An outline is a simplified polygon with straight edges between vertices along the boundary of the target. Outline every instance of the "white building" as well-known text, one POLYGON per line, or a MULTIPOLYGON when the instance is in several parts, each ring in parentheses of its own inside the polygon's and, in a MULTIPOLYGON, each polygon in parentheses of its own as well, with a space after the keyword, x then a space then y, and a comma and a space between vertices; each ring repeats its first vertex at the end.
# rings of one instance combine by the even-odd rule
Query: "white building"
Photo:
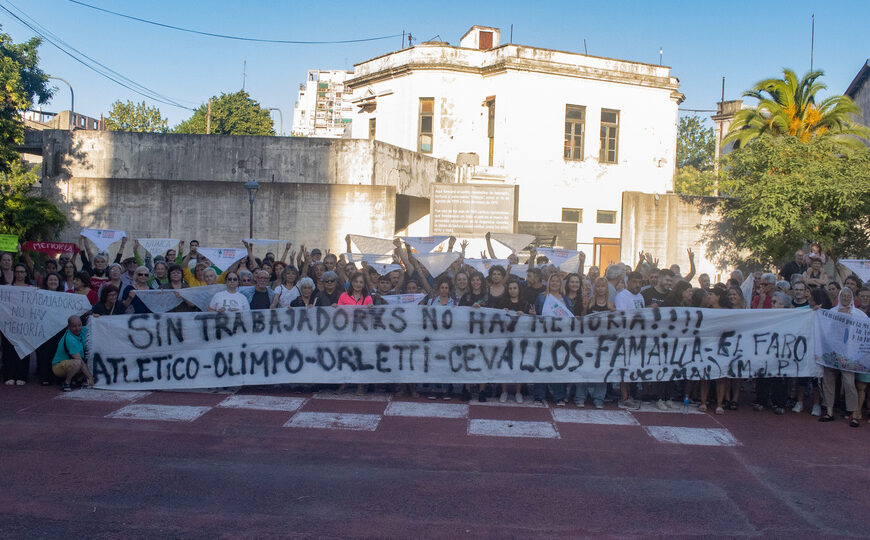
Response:
POLYGON ((358 63, 346 86, 354 91, 353 138, 372 138, 454 162, 460 153, 477 153, 481 165, 475 176, 518 184, 520 232, 569 231, 556 244, 593 253, 596 263, 619 259, 621 194, 625 191, 664 193, 673 190, 679 103, 683 100, 678 81, 667 67, 511 44, 502 45, 497 28, 474 26, 461 38, 459 48, 442 42, 428 42, 358 63))
POLYGON ((306 82, 300 85, 293 117, 292 136, 327 137, 335 138, 344 136, 350 123, 353 108, 350 101, 351 93, 345 90, 345 80, 353 74, 343 70, 309 70, 306 82))

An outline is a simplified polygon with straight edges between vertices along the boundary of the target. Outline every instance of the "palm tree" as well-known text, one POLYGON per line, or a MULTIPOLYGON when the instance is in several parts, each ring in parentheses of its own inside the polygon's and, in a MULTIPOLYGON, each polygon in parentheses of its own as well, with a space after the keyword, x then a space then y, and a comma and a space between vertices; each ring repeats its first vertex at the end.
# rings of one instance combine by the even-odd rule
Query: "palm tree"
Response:
POLYGON ((753 139, 766 134, 777 136, 793 135, 803 142, 808 142, 812 137, 825 135, 835 137, 843 143, 852 146, 860 146, 863 138, 870 142, 870 129, 853 121, 853 115, 861 115, 861 110, 849 97, 842 95, 831 96, 817 105, 815 96, 827 86, 816 80, 824 74, 821 70, 808 73, 799 81, 793 70, 783 69, 784 79, 766 79, 756 84, 752 90, 744 92, 743 96, 757 98, 757 107, 743 109, 736 114, 723 143, 736 142, 738 146, 743 146, 753 139))

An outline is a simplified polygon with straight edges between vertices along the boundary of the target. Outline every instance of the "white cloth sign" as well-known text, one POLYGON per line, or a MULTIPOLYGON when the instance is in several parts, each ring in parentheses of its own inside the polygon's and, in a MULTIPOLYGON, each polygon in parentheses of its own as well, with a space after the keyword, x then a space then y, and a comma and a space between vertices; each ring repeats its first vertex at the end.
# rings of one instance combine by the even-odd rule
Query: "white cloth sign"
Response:
POLYGON ((609 382, 691 380, 767 377, 812 377, 821 373, 812 351, 813 313, 809 310, 714 310, 673 308, 592 314, 582 318, 515 315, 500 310, 402 305, 297 308, 230 313, 190 313, 156 314, 101 317, 90 322, 88 362, 99 389, 173 389, 293 383, 356 383, 609 382))
POLYGON ((223 248, 197 247, 198 254, 205 257, 221 270, 221 272, 225 271, 237 261, 247 256, 247 250, 243 248, 223 248))
POLYGON ((91 310, 91 305, 86 296, 83 295, 37 289, 32 287, 19 287, 11 286, 0 286, 0 331, 12 344, 20 358, 28 355, 67 326, 69 317, 73 315, 81 315, 91 310))
POLYGON ((537 238, 533 235, 527 234, 497 233, 491 233, 490 238, 504 245, 516 253, 523 250, 531 244, 537 238))
POLYGON ((395 248, 393 240, 359 235, 350 234, 351 241, 361 253, 367 253, 388 254, 392 253, 395 248))
POLYGON ((550 294, 548 294, 545 299, 542 309, 541 315, 547 316, 564 317, 568 317, 572 316, 572 312, 565 304, 562 300, 550 294))
POLYGON ((417 304, 425 298, 427 294, 421 293, 416 293, 412 294, 384 295, 380 296, 388 305, 406 304, 417 304))
POLYGON ((853 272, 864 282, 870 281, 870 260, 848 259, 840 259, 838 262, 853 272))
POLYGON ((573 250, 556 249, 550 248, 536 248, 538 255, 542 255, 548 258, 551 264, 563 271, 570 272, 575 272, 579 263, 579 251, 573 250))
POLYGON ((243 240, 243 241, 248 243, 254 245, 266 246, 274 244, 287 244, 284 241, 276 239, 259 239, 247 238, 243 240))
POLYGON ((840 370, 862 373, 870 373, 870 318, 864 317, 857 317, 849 314, 836 312, 832 310, 820 310, 816 313, 815 324, 815 356, 818 364, 840 370))
POLYGON ((345 257, 347 261, 356 264, 364 262, 373 264, 376 263, 387 264, 393 262, 393 255, 365 254, 361 254, 345 253, 345 257))
POLYGON ((179 243, 179 239, 165 238, 138 238, 137 240, 144 249, 153 256, 164 256, 169 249, 176 249, 179 243))
POLYGON ((445 271, 460 257, 461 253, 457 252, 449 252, 445 253, 414 254, 414 258, 422 264, 433 278, 436 278, 445 271))
POLYGON ((375 269, 379 275, 385 275, 397 270, 403 270, 402 266, 398 264, 367 263, 366 262, 366 266, 375 269))
POLYGON ((111 244, 126 237, 126 232, 118 230, 95 229, 83 228, 80 234, 86 238, 92 241, 99 251, 106 251, 111 244))
POLYGON ((420 237, 403 237, 402 239, 417 253, 429 253, 435 251, 445 240, 449 239, 449 236, 445 236, 420 237))
POLYGON ((740 286, 741 291, 743 294, 745 302, 745 307, 748 308, 750 307, 752 300, 752 295, 754 287, 754 273, 750 272, 748 276, 740 286))
POLYGON ((510 262, 506 259, 465 259, 464 263, 470 266, 487 277, 490 268, 494 266, 500 266, 506 270, 510 262))

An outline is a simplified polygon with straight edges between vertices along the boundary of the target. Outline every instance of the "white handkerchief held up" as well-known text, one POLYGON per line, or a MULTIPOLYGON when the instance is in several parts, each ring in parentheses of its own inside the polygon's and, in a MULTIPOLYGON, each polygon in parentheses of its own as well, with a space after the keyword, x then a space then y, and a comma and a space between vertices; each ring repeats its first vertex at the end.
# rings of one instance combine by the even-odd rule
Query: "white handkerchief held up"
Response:
POLYGON ((350 235, 351 241, 361 253, 367 253, 388 254, 392 253, 395 248, 395 246, 392 239, 385 239, 373 237, 357 235, 350 235))
POLYGON ((550 294, 548 294, 543 305, 541 315, 546 316, 568 317, 573 316, 573 314, 563 301, 550 294))
POLYGON ((233 265, 237 261, 247 256, 247 250, 243 248, 222 248, 198 247, 197 252, 208 259, 223 272, 233 265))
POLYGON ((413 294, 384 295, 380 297, 389 305, 402 304, 417 304, 425 298, 427 294, 421 293, 415 293, 413 294))
POLYGON ((403 237, 402 239, 417 253, 428 253, 432 252, 446 240, 449 239, 449 236, 445 236, 420 237, 403 237))
POLYGON ((534 235, 526 234, 498 233, 491 233, 491 239, 496 241, 508 247, 515 253, 521 251, 531 244, 536 238, 534 235))
POLYGON ((853 272, 864 282, 870 281, 870 260, 848 259, 840 259, 839 262, 844 266, 853 272))
POLYGON ((464 262, 485 276, 487 276, 490 268, 494 266, 502 266, 502 268, 506 270, 509 263, 507 259, 465 259, 464 262))
POLYGON ((458 252, 449 252, 445 253, 414 254, 414 258, 418 260, 427 270, 433 278, 437 278, 441 274, 448 269, 451 264, 459 258, 461 254, 458 252))
POLYGON ((393 255, 365 254, 345 253, 346 260, 351 263, 358 264, 364 261, 368 264, 373 264, 377 263, 384 264, 388 264, 393 262, 393 255))
POLYGON ((138 238, 137 240, 144 249, 154 257, 159 255, 164 256, 169 249, 177 248, 179 241, 178 239, 166 238, 138 238))
POLYGON ((370 263, 366 262, 367 266, 376 270, 379 275, 386 275, 394 271, 403 269, 401 265, 394 264, 370 263))
POLYGON ((126 232, 119 230, 95 229, 83 228, 80 234, 92 241, 99 251, 106 251, 111 244, 126 237, 126 232))
POLYGON ((579 260, 579 251, 573 250, 546 248, 536 248, 538 255, 546 256, 553 265, 563 271, 570 272, 576 271, 579 260))

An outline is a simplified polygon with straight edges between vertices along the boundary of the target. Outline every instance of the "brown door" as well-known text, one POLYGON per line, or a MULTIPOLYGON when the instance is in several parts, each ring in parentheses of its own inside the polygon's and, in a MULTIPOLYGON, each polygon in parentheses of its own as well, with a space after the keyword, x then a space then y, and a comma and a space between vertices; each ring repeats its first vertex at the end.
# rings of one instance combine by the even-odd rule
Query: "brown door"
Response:
POLYGON ((594 253, 593 264, 598 266, 603 274, 607 266, 620 261, 620 238, 599 238, 597 237, 593 239, 594 253))
POLYGON ((481 31, 479 34, 479 50, 488 50, 492 48, 493 37, 493 33, 488 31, 481 31))

